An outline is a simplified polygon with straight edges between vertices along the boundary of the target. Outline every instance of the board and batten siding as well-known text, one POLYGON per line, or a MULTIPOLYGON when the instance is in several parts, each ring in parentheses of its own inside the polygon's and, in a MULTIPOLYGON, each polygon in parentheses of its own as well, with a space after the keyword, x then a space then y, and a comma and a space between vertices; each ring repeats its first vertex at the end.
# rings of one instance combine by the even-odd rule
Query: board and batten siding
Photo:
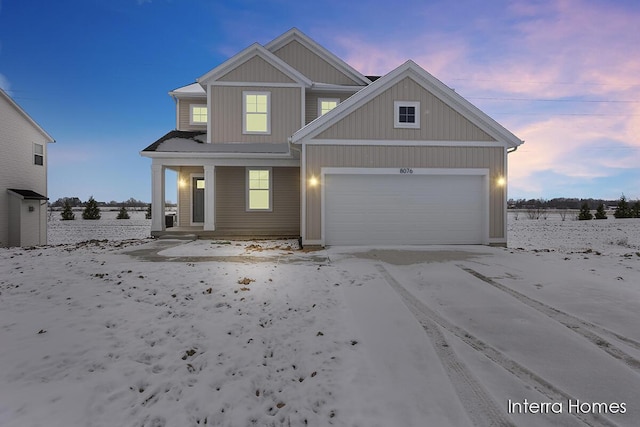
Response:
POLYGON ((295 81, 259 56, 255 56, 217 79, 218 81, 233 82, 237 82, 288 83, 295 84, 295 81))
POLYGON ((197 125, 191 125, 191 117, 190 113, 192 105, 200 105, 207 106, 207 100, 205 96, 200 98, 180 98, 177 103, 178 113, 178 126, 177 130, 190 131, 199 130, 206 131, 207 127, 206 123, 197 125))
POLYGON ((302 87, 261 87, 252 86, 248 87, 234 86, 212 86, 211 109, 212 120, 211 143, 240 142, 252 142, 256 143, 267 142, 281 143, 287 141, 289 137, 301 127, 301 95, 302 87), (262 91, 271 93, 270 104, 271 135, 254 134, 243 134, 243 91, 262 91))
POLYGON ((243 231, 249 231, 264 235, 284 235, 299 236, 300 232, 300 171, 298 167, 272 167, 273 204, 271 212, 246 211, 246 167, 216 167, 216 230, 243 231))
POLYGON ((457 141, 495 141, 492 137, 430 92, 411 78, 406 77, 342 119, 315 137, 317 139, 357 139, 374 140, 457 141), (420 101, 420 129, 394 129, 394 101, 420 101))
POLYGON ((318 92, 308 91, 305 96, 305 124, 309 123, 318 117, 318 100, 324 98, 339 99, 341 103, 348 98, 353 95, 353 93, 337 92, 318 92))
MULTIPOLYGON (((505 203, 505 187, 497 185, 497 178, 505 176, 505 147, 426 146, 356 145, 306 145, 306 177, 320 178, 322 167, 380 168, 489 168, 490 191, 489 198, 489 239, 504 239, 505 203)), ((321 185, 313 187, 307 185, 306 194, 306 240, 321 240, 321 185)), ((468 209, 475 209, 472 205, 468 209)))
POLYGON ((274 52, 274 54, 313 81, 318 82, 342 85, 359 85, 362 83, 353 80, 328 62, 313 52, 296 40, 293 40, 274 52))

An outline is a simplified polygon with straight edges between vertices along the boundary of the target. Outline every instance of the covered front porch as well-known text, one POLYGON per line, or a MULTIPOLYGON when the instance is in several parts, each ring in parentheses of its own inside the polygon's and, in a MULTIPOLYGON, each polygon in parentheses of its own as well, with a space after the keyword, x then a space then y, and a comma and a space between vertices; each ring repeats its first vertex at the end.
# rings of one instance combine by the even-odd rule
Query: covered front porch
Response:
POLYGON ((289 160, 271 161, 267 162, 263 160, 245 161, 240 164, 207 164, 193 165, 188 162, 178 165, 164 163, 154 159, 152 166, 152 213, 151 236, 156 237, 172 237, 187 236, 195 238, 230 239, 294 238, 300 237, 300 177, 297 162, 289 160), (266 179, 262 193, 268 206, 264 209, 250 209, 250 174, 259 170, 266 179), (176 180, 177 194, 177 208, 174 221, 166 221, 166 205, 167 193, 167 179, 176 180), (171 170, 176 174, 166 174, 171 170))
POLYGON ((289 142, 275 143, 246 143, 240 142, 218 143, 206 143, 206 134, 201 131, 181 131, 173 130, 143 150, 140 154, 152 159, 152 213, 151 235, 155 237, 166 236, 195 235, 199 237, 221 238, 298 237, 300 233, 300 156, 298 151, 290 149, 289 142), (165 220, 167 199, 177 197, 176 221, 169 228, 165 220), (167 195, 167 187, 176 189, 176 194, 167 195), (167 186, 168 179, 174 180, 167 186), (172 171, 169 179, 167 171, 172 171))

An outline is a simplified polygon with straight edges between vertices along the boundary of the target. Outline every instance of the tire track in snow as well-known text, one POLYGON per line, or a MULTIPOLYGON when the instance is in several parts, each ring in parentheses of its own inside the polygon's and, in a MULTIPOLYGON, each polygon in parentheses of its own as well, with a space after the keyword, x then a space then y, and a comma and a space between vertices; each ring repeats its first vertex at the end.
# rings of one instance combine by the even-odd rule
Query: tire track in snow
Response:
POLYGON ((433 346, 454 388, 474 425, 479 426, 515 426, 490 395, 478 381, 463 362, 462 363, 447 342, 445 337, 433 317, 425 313, 427 307, 420 307, 420 303, 394 279, 382 265, 376 263, 376 267, 386 281, 401 297, 403 302, 422 326, 433 346))
POLYGON ((612 336, 630 346, 640 350, 640 343, 636 341, 574 316, 552 307, 499 283, 475 270, 460 264, 456 264, 459 268, 488 284, 512 296, 522 303, 558 322, 572 331, 582 336, 608 354, 618 360, 622 362, 635 371, 640 373, 640 360, 630 355, 622 349, 604 338, 599 334, 612 336))
MULTIPOLYGON (((454 352, 448 347, 443 348, 442 344, 447 345, 443 335, 438 329, 438 325, 453 334, 465 343, 513 375, 525 384, 547 397, 552 401, 565 401, 577 399, 476 337, 464 329, 455 325, 430 308, 412 294, 397 281, 382 264, 376 264, 377 269, 389 284, 400 296, 406 305, 425 330, 433 342, 444 365, 451 377, 454 387, 464 402, 470 402, 464 398, 470 398, 474 406, 472 410, 483 400, 487 406, 480 413, 483 417, 477 425, 490 425, 513 426, 513 424, 468 370, 457 358, 454 352), (431 338, 440 334, 443 340, 431 338), (465 386, 472 386, 470 391, 465 390, 465 386), (501 418, 491 418, 497 416, 501 418)), ((582 413, 571 414, 589 427, 616 427, 617 425, 600 414, 582 413)), ((476 415, 471 411, 469 415, 476 415)), ((479 422, 473 418, 474 422, 479 422)))

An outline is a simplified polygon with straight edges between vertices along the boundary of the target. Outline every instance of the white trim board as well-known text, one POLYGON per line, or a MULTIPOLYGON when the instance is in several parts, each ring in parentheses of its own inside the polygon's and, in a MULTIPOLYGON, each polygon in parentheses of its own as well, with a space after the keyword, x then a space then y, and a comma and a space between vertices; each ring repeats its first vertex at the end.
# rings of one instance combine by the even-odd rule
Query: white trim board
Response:
MULTIPOLYGON (((303 141, 300 145, 342 145, 347 146, 351 145, 358 146, 436 146, 471 147, 504 147, 508 146, 504 142, 496 141, 446 141, 435 140, 431 141, 419 140, 376 140, 364 139, 360 140, 328 139, 315 139, 303 141)), ((330 114, 332 110, 324 115, 330 114)))

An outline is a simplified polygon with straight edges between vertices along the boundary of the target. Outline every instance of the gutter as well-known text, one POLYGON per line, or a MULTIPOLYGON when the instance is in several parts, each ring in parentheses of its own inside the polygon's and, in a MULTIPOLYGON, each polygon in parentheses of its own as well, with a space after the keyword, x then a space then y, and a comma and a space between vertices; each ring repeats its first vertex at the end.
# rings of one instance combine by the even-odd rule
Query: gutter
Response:
MULTIPOLYGON (((507 149, 507 154, 515 152, 518 148, 518 146, 517 146, 507 149)), ((521 141, 522 145, 524 142, 525 141, 521 141)))

